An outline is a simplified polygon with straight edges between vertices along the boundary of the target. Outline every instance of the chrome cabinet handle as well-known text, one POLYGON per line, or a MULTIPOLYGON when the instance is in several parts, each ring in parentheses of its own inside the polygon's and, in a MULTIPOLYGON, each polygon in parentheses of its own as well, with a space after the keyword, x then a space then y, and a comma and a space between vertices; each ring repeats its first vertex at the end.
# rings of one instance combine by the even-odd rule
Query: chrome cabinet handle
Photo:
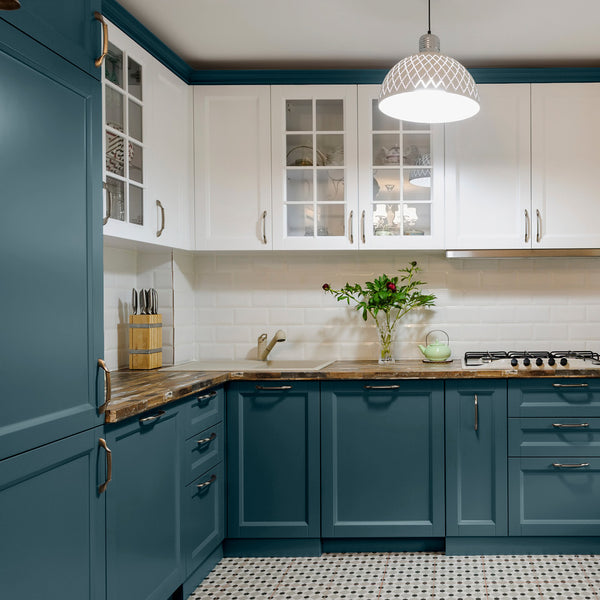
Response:
POLYGON ((478 396, 476 393, 474 396, 474 430, 478 432, 478 396))
POLYGON ((152 415, 147 417, 141 418, 139 420, 140 423, 147 423, 155 421, 165 414, 165 410, 161 410, 156 413, 152 415))
POLYGON ((351 210, 349 216, 349 240, 352 245, 354 243, 353 228, 353 210, 351 210))
POLYGON ((217 436, 217 435, 214 431, 209 437, 198 440, 197 439, 197 444, 199 445, 203 445, 211 442, 215 440, 217 436))
POLYGON ((202 489, 207 487, 214 483, 216 481, 217 477, 214 473, 209 480, 197 485, 197 489, 202 489))
POLYGON ((262 385, 257 385, 255 386, 257 390, 272 391, 283 391, 292 389, 292 385, 287 385, 270 387, 260 386, 262 385))
POLYGON ((196 400, 199 401, 205 400, 209 400, 213 398, 217 395, 217 392, 216 391, 212 391, 207 394, 202 395, 197 397, 196 400))
POLYGON ((98 494, 102 494, 106 489, 108 485, 112 478, 112 452, 108 447, 106 442, 104 438, 99 438, 99 443, 101 447, 103 447, 106 452, 106 457, 107 473, 105 482, 101 484, 98 488, 98 494))
POLYGON ((551 425, 555 428, 585 428, 589 427, 589 423, 567 424, 558 423, 554 423, 551 425))
POLYGON ((165 210, 160 200, 156 199, 156 204, 159 208, 161 212, 161 227, 157 230, 156 237, 160 237, 162 234, 165 228, 165 210))
POLYGON ((541 240, 541 224, 542 226, 541 220, 541 216, 540 212, 537 208, 536 211, 536 218, 537 226, 536 237, 536 241, 539 243, 541 240))
POLYGON ((571 384, 567 384, 553 383, 553 387, 560 388, 579 388, 588 387, 589 384, 587 383, 571 384))
POLYGON ((552 466, 556 468, 577 468, 588 467, 590 463, 569 464, 553 463, 552 462, 552 466))
POLYGON ((393 390, 398 389, 401 387, 398 385, 394 384, 392 385, 381 385, 377 386, 371 385, 366 385, 365 384, 364 389, 377 390, 393 390))
POLYGON ((100 368, 104 371, 105 381, 105 401, 98 409, 99 414, 104 413, 109 404, 111 400, 111 376, 110 371, 107 366, 104 360, 98 359, 97 363, 100 368))
POLYGON ((108 51, 108 27, 106 22, 101 14, 97 10, 94 13, 94 18, 99 21, 102 25, 103 37, 103 41, 102 54, 94 61, 95 67, 100 67, 106 56, 108 51))
POLYGON ((366 212, 367 211, 363 210, 361 216, 361 239, 363 244, 367 243, 366 242, 365 227, 365 220, 366 212))
POLYGON ((530 221, 529 214, 527 209, 524 210, 525 222, 525 232, 524 241, 525 243, 529 242, 530 234, 530 221))
POLYGON ((266 226, 266 222, 267 212, 268 211, 264 210, 261 216, 262 226, 262 243, 266 245, 267 245, 266 226))
POLYGON ((103 182, 103 187, 106 191, 106 211, 105 215, 103 219, 103 226, 106 225, 111 216, 112 193, 109 189, 106 182, 103 182))

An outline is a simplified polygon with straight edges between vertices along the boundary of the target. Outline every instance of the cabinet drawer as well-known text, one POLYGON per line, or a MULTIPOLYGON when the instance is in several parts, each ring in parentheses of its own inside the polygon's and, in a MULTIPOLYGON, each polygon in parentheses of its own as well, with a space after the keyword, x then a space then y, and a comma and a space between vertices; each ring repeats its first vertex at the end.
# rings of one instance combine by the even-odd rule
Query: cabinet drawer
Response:
POLYGON ((183 515, 184 525, 184 547, 186 570, 187 575, 194 571, 203 561, 222 541, 224 537, 224 498, 225 484, 223 463, 221 462, 200 476, 186 487, 185 492, 183 515))
POLYGON ((198 477, 205 471, 224 459, 224 430, 223 421, 213 426, 188 439, 185 443, 185 464, 184 462, 185 474, 184 479, 186 484, 198 477))
POLYGON ((547 418, 533 418, 509 419, 509 456, 580 456, 584 455, 593 456, 600 456, 600 418, 547 418))
POLYGON ((508 417, 564 417, 595 416, 600 417, 600 379, 582 379, 578 378, 566 379, 546 378, 542 380, 510 380, 508 384, 509 396, 508 417))
POLYGON ((509 458, 509 535, 580 536, 600 536, 600 457, 582 457, 554 456, 546 458, 509 458))
POLYGON ((213 425, 223 420, 224 416, 224 392, 222 387, 217 389, 203 391, 195 395, 186 403, 185 418, 185 424, 186 438, 196 434, 213 425))

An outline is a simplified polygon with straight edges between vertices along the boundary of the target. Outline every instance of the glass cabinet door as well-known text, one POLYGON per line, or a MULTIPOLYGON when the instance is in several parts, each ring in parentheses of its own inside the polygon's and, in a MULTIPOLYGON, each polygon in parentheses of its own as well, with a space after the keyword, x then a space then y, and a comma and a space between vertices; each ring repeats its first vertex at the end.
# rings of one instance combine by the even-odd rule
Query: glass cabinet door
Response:
POLYGON ((144 226, 144 148, 143 129, 144 107, 144 70, 140 60, 130 55, 126 44, 121 42, 111 29, 108 53, 103 67, 104 119, 105 192, 106 196, 105 225, 112 220, 133 225, 144 226))
POLYGON ((356 122, 356 86, 287 86, 272 88, 273 142, 273 177, 274 247, 291 249, 350 248, 357 246, 356 231, 356 208, 351 205, 356 202, 356 135, 353 126, 356 122))
POLYGON ((359 86, 360 193, 360 234, 363 247, 382 248, 435 248, 442 247, 441 233, 442 223, 440 212, 443 208, 443 186, 441 180, 443 164, 441 147, 443 130, 441 126, 400 121, 387 116, 378 109, 379 86, 359 86))

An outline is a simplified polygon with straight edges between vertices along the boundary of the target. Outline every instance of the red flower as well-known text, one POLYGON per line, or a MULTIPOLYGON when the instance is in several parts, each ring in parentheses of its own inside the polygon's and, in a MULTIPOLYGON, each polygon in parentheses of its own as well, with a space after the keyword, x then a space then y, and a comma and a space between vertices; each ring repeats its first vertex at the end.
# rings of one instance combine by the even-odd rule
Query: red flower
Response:
POLYGON ((326 291, 328 291, 330 289, 330 285, 327 283, 325 283, 322 285, 322 289, 326 291))
POLYGON ((387 289, 393 292, 396 292, 396 286, 394 283, 390 282, 388 282, 387 285, 387 289))

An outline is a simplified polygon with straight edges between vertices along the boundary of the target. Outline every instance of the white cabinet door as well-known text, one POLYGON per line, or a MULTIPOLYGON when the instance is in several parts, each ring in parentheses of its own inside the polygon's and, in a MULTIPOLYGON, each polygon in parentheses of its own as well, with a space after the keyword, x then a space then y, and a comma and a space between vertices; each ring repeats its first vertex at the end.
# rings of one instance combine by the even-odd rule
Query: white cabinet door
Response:
POLYGON ((359 243, 361 249, 435 249, 444 248, 443 228, 444 203, 443 168, 444 163, 443 126, 399 121, 381 113, 378 108, 380 85, 360 85, 358 89, 359 190, 359 243))
POLYGON ((193 192, 193 105, 191 88, 156 60, 152 59, 148 81, 152 91, 150 102, 146 113, 148 122, 147 129, 148 140, 146 161, 148 186, 146 195, 149 203, 149 212, 147 219, 153 243, 181 249, 193 249, 193 192))
POLYGON ((139 241, 152 241, 150 202, 147 197, 147 167, 146 163, 148 124, 147 110, 150 103, 151 88, 148 84, 148 78, 151 56, 113 25, 109 23, 109 46, 102 73, 103 91, 103 130, 105 207, 104 235, 139 241))
POLYGON ((490 249, 529 248, 531 244, 531 226, 533 222, 531 213, 530 158, 530 84, 489 84, 479 86, 481 110, 475 117, 445 126, 445 169, 446 247, 450 249, 490 249))
POLYGON ((600 248, 600 180, 598 168, 600 164, 600 83, 583 83, 579 84, 532 84, 532 208, 534 212, 533 248, 600 248))
POLYGON ((200 250, 260 250, 272 248, 271 224, 270 133, 270 94, 268 86, 194 86, 194 99, 196 248, 200 250))
POLYGON ((354 249, 358 247, 357 160, 357 87, 353 85, 335 85, 331 86, 272 86, 271 91, 273 242, 274 249, 312 250, 331 249, 354 249))

